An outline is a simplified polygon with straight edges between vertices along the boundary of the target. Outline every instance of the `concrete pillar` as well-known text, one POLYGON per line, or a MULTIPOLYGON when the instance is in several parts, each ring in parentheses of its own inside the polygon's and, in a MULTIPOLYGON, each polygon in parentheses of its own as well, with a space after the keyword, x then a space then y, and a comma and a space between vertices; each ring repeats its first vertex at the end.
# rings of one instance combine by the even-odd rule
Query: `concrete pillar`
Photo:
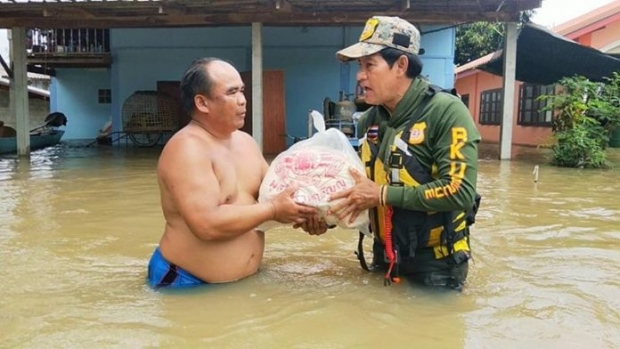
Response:
POLYGON ((500 126, 500 147, 499 156, 500 160, 511 160, 511 154, 515 100, 516 93, 515 86, 517 42, 517 23, 506 23, 506 33, 504 39, 504 49, 503 54, 504 58, 503 73, 503 96, 502 94, 503 108, 500 126))
POLYGON ((253 22, 252 25, 252 103, 252 123, 253 137, 256 141, 258 143, 259 149, 263 150, 263 66, 262 43, 262 23, 253 22))
POLYGON ((11 63, 13 71, 13 77, 10 84, 11 112, 15 117, 16 121, 17 155, 28 157, 30 154, 30 146, 29 129, 30 125, 29 118, 28 84, 27 77, 26 35, 26 31, 24 27, 13 27, 11 30, 10 49, 11 55, 11 63))

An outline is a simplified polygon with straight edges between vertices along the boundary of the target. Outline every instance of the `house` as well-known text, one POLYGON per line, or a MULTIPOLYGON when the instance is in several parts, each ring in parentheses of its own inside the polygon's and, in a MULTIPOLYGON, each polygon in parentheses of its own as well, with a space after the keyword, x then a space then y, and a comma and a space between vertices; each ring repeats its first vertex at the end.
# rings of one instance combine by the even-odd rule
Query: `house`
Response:
MULTIPOLYGON (((31 129, 42 124, 45 118, 50 113, 49 106, 50 96, 48 90, 50 82, 50 77, 46 75, 34 73, 27 73, 28 85, 29 105, 31 116, 29 125, 31 129)), ((0 63, 0 119, 8 126, 16 128, 16 118, 10 110, 10 101, 9 97, 10 93, 10 77, 8 73, 0 63)), ((9 63, 9 31, 5 29, 0 29, 0 55, 8 66, 9 63)))
MULTIPOLYGON (((357 64, 342 64, 336 60, 334 52, 357 41, 366 19, 375 14, 400 16, 418 25, 422 35, 424 73, 433 83, 447 87, 453 87, 454 24, 474 20, 516 21, 520 11, 539 7, 541 0, 460 0, 458 4, 431 1, 375 0, 332 1, 314 0, 233 1, 225 0, 211 3, 179 1, 114 1, 30 2, 18 0, 9 3, 0 3, 0 28, 28 28, 29 53, 27 59, 29 70, 52 74, 50 109, 64 112, 71 121, 64 139, 92 139, 111 116, 114 131, 127 132, 127 116, 139 115, 146 120, 153 117, 153 111, 139 112, 126 107, 135 100, 152 98, 154 93, 178 98, 178 82, 186 68, 193 59, 203 56, 215 56, 229 60, 235 65, 253 91, 248 91, 249 108, 256 104, 245 124, 266 153, 277 153, 285 149, 286 135, 303 136, 308 134, 308 109, 322 110, 325 97, 336 100, 341 90, 350 95, 355 93, 357 64)), ((178 127, 187 122, 186 116, 178 115, 178 127)))
MULTIPOLYGON (((28 86, 28 98, 30 113, 30 129, 43 124, 46 117, 50 112, 50 94, 47 90, 33 86, 28 86)), ((6 71, 0 66, 0 120, 4 122, 6 126, 16 128, 16 119, 15 115, 12 115, 10 105, 10 88, 9 90, 10 80, 6 71)), ((47 79, 49 82, 49 77, 40 77, 33 73, 29 73, 29 79, 38 80, 43 80, 47 79)))
MULTIPOLYGON (((490 54, 456 68, 455 73, 455 86, 466 102, 481 132, 484 142, 500 143, 500 121, 502 117, 502 77, 482 70, 493 59, 495 54, 490 54)), ((536 146, 548 144, 551 135, 552 117, 552 111, 540 111, 545 102, 537 100, 537 96, 552 94, 556 87, 552 84, 542 84, 517 82, 515 86, 514 113, 512 128, 512 145, 536 146)), ((599 50, 607 54, 620 53, 620 0, 611 3, 551 29, 556 34, 578 43, 583 46, 599 50)), ((558 60, 557 66, 565 69, 558 60)), ((591 63, 584 59, 583 65, 591 63)), ((561 54, 557 53, 557 60, 561 54)), ((533 57, 536 52, 530 53, 533 57)))

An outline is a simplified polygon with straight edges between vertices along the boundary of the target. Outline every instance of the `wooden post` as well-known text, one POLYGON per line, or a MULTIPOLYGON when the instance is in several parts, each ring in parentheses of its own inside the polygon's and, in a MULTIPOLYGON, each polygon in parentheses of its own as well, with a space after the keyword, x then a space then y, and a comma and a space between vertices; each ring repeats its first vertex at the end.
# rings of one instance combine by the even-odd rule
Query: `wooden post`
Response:
POLYGON ((511 160, 511 154, 512 140, 515 99, 515 90, 517 35, 517 22, 506 23, 506 34, 504 38, 504 55, 503 78, 503 93, 502 97, 503 109, 500 125, 500 147, 499 156, 500 160, 511 160))
POLYGON ((27 78, 26 36, 26 31, 24 27, 13 27, 11 30, 10 50, 11 54, 11 63, 13 67, 13 77, 10 84, 10 95, 11 101, 10 106, 12 115, 14 115, 16 120, 17 155, 26 157, 30 156, 29 119, 28 83, 27 78))
POLYGON ((252 95, 252 127, 253 133, 252 135, 258 144, 259 148, 263 152, 263 68, 262 45, 262 23, 253 22, 252 25, 252 95))

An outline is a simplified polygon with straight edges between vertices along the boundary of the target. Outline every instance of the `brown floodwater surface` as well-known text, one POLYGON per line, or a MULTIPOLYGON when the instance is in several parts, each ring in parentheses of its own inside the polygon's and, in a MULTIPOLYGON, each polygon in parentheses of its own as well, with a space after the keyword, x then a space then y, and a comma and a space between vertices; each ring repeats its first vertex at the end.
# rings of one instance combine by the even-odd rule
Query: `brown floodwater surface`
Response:
POLYGON ((362 271, 353 253, 357 244, 357 232, 337 229, 317 238, 286 227, 267 232, 265 257, 259 273, 240 282, 181 291, 155 291, 145 286, 146 264, 164 229, 155 170, 160 149, 108 148, 78 148, 65 145, 34 152, 29 161, 9 156, 0 157, 0 348, 450 348, 617 348, 620 344, 620 185, 618 170, 582 170, 554 168, 535 157, 503 162, 485 158, 480 161, 479 191, 483 196, 482 206, 471 234, 474 257, 467 286, 462 293, 429 289, 404 282, 384 288, 381 275, 362 271), (540 165, 537 184, 532 173, 535 165, 540 165))

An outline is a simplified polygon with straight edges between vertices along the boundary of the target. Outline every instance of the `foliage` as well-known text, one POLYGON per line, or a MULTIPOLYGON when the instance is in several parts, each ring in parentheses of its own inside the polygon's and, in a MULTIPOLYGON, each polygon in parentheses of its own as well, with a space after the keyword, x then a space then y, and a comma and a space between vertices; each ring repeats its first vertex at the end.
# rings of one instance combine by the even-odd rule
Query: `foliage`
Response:
POLYGON ((499 47, 502 41, 503 32, 501 23, 479 22, 467 24, 459 26, 456 31, 456 41, 455 64, 461 65, 476 59, 485 55, 496 51, 499 47))
POLYGON ((620 75, 616 73, 610 78, 606 78, 604 83, 593 82, 583 77, 578 76, 562 78, 559 82, 561 89, 557 94, 538 97, 549 101, 545 110, 555 110, 555 114, 552 128, 554 135, 555 143, 552 147, 553 153, 553 164, 566 167, 584 167, 599 168, 608 166, 606 152, 611 132, 620 125, 620 75))
MULTIPOLYGON (((456 29, 456 41, 455 64, 459 66, 493 52, 501 48, 505 31, 505 27, 504 23, 496 22, 474 22, 461 25, 456 29)), ((521 23, 529 22, 534 11, 526 11, 521 13, 521 23)))

